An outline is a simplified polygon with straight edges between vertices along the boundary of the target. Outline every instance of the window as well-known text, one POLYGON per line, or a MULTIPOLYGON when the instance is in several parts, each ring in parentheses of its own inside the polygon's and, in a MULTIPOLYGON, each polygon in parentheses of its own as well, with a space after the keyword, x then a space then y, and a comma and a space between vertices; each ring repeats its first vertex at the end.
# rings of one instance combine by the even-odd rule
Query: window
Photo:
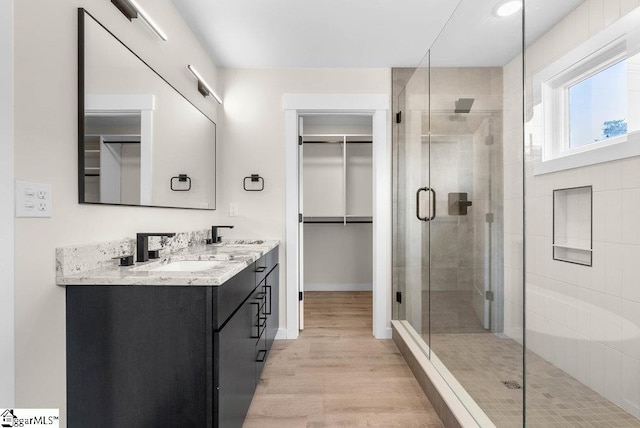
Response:
POLYGON ((625 59, 603 69, 570 86, 568 90, 569 129, 568 148, 572 149, 618 137, 627 134, 627 63, 625 59))
POLYGON ((629 14, 569 52, 533 76, 533 117, 528 124, 530 146, 535 156, 534 175, 542 174, 640 155, 640 30, 640 9, 629 14))

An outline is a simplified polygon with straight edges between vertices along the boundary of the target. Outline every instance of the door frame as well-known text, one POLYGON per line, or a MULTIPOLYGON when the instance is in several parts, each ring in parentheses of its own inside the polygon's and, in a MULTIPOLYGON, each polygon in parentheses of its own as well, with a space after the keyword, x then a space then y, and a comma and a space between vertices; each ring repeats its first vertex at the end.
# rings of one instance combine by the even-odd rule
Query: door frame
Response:
POLYGON ((286 339, 297 339, 299 332, 299 299, 298 295, 299 261, 299 218, 298 135, 298 117, 306 113, 360 113, 371 114, 373 119, 373 162, 372 166, 373 196, 373 337, 380 339, 391 338, 391 310, 392 266, 391 254, 392 246, 392 192, 391 171, 390 98, 389 94, 284 94, 283 99, 285 130, 285 222, 286 236, 285 240, 286 280, 286 339))
POLYGON ((15 406, 15 268, 14 242, 15 238, 14 225, 14 93, 13 85, 14 81, 14 29, 13 25, 14 13, 14 0, 0 2, 0 92, 7 96, 0 98, 0 193, 5 201, 0 207, 0 235, 4 237, 0 242, 0 301, 2 305, 0 312, 0 378, 0 404, 9 407, 15 406))

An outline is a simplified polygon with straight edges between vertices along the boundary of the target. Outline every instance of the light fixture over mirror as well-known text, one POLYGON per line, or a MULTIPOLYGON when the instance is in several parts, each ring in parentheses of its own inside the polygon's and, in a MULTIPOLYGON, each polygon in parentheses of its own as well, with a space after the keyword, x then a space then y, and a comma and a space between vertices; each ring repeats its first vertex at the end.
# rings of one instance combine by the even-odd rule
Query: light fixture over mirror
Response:
POLYGON ((210 95, 214 97, 218 103, 222 104, 222 100, 201 76, 198 72, 192 65, 188 65, 187 67, 191 73, 195 76, 198 82, 198 91, 205 97, 210 95))
POLYGON ((129 20, 140 17, 159 38, 164 41, 168 41, 168 37, 143 8, 134 0, 110 0, 129 20))
POLYGON ((79 203, 168 207, 199 209, 215 209, 216 189, 216 124, 84 9, 79 9, 79 73, 78 164, 79 203), (174 177, 188 176, 184 182, 174 177))

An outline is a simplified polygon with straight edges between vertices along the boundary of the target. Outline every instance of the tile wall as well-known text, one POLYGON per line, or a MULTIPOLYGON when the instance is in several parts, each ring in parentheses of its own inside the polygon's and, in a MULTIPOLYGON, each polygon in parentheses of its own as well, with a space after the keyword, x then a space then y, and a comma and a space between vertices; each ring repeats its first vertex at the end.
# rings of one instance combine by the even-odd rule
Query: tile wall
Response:
MULTIPOLYGON (((505 109, 505 146, 504 167, 505 203, 505 333, 520 342, 522 338, 522 312, 523 308, 522 169, 524 159, 526 201, 526 258, 526 339, 528 348, 634 415, 640 418, 640 277, 638 269, 640 262, 640 158, 636 157, 548 174, 533 176, 532 155, 539 142, 532 106, 527 106, 524 154, 521 145, 521 130, 509 125, 518 122, 519 85, 522 58, 517 58, 504 68, 505 106, 517 106, 505 109), (554 189, 593 185, 593 267, 556 261, 552 257, 552 193, 554 189)), ((530 100, 532 75, 569 50, 639 6, 638 0, 587 0, 529 48, 526 59, 526 96, 530 100)), ((536 373, 527 372, 529 381, 534 381, 536 373)))

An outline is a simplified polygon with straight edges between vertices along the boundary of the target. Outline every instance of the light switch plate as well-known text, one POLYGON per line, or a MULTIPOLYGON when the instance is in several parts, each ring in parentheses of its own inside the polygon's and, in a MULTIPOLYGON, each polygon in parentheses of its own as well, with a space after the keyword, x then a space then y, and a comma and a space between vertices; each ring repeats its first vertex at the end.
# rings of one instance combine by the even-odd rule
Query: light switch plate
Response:
POLYGON ((16 180, 15 189, 15 213, 16 217, 31 217, 46 218, 51 217, 52 207, 52 192, 50 184, 45 184, 16 180))

